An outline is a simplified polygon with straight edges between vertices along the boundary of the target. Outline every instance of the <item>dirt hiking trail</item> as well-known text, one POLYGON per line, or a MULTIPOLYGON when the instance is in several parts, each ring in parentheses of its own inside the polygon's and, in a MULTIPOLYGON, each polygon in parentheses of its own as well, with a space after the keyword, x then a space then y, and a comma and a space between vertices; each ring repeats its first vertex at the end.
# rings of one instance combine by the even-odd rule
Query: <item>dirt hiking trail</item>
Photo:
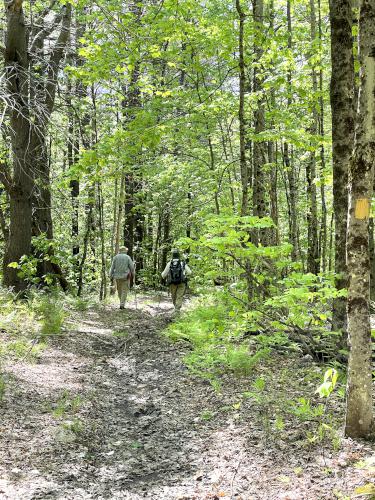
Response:
POLYGON ((288 500, 349 498, 356 486, 370 481, 369 470, 358 467, 358 463, 370 458, 373 450, 367 445, 344 439, 338 452, 323 450, 321 446, 306 447, 303 429, 292 420, 283 422, 287 431, 277 433, 273 428, 277 407, 271 395, 285 389, 287 369, 295 370, 297 380, 289 382, 290 398, 295 395, 312 397, 315 385, 303 382, 303 365, 285 355, 274 355, 259 369, 266 377, 271 375, 268 404, 250 398, 239 404, 240 395, 249 388, 249 380, 226 376, 220 393, 214 391, 208 382, 191 375, 183 363, 183 356, 190 347, 184 343, 172 344, 161 334, 170 320, 170 304, 166 296, 160 301, 143 296, 123 312, 112 304, 73 313, 62 335, 51 339, 48 346, 37 359, 20 361, 5 367, 7 378, 7 392, 1 408, 0 459, 0 499, 73 499, 186 499, 288 500))

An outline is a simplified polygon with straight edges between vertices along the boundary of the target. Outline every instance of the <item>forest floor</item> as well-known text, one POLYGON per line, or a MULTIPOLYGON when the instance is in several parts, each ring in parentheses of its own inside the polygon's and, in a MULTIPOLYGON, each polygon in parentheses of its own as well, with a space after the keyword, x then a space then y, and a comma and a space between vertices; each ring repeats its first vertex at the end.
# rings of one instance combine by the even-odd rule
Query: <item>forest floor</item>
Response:
MULTIPOLYGON (((181 499, 287 500, 353 498, 355 488, 372 482, 374 475, 374 446, 333 435, 321 441, 305 430, 317 429, 320 421, 304 421, 285 411, 283 407, 299 398, 312 398, 325 368, 295 355, 275 354, 256 368, 253 378, 261 375, 267 379, 267 386, 261 396, 243 398, 244 391, 249 391, 250 380, 226 375, 220 392, 214 391, 209 383, 190 374, 182 360, 189 347, 183 343, 171 343, 161 333, 170 321, 170 304, 167 298, 140 297, 137 306, 131 301, 125 311, 118 310, 115 304, 93 307, 83 312, 72 313, 61 335, 53 338, 36 359, 14 361, 5 367, 7 390, 1 407, 0 454, 0 499, 181 499)), ((336 400, 335 412, 342 415, 344 402, 336 400)))

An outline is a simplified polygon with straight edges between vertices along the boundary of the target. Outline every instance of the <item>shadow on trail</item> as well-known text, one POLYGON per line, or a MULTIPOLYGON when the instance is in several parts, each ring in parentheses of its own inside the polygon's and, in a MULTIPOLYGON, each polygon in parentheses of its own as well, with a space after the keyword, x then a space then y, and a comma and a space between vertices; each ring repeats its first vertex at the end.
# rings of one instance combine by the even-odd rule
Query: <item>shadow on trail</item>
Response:
POLYGON ((93 470, 81 471, 80 487, 84 488, 85 481, 91 482, 90 491, 93 497, 113 498, 117 494, 155 498, 159 496, 148 496, 147 491, 155 487, 182 481, 185 476, 191 476, 196 468, 197 453, 193 449, 196 444, 197 418, 203 409, 202 392, 213 392, 203 381, 199 391, 182 363, 179 347, 171 344, 159 334, 170 321, 168 315, 153 315, 141 309, 129 309, 122 311, 108 306, 100 309, 87 311, 81 318, 76 331, 57 341, 60 349, 91 360, 86 385, 90 390, 91 410, 84 418, 84 429, 79 441, 88 449, 84 460, 96 469, 93 483, 93 470))
MULTIPOLYGON (((241 395, 251 387, 251 378, 237 379, 229 374, 224 376, 222 393, 217 395, 204 380, 193 377, 181 362, 189 347, 185 344, 171 344, 160 334, 170 321, 170 302, 145 298, 123 312, 109 305, 75 313, 62 337, 53 338, 36 363, 15 363, 8 367, 11 380, 6 398, 1 408, 2 426, 0 430, 0 498, 15 500, 58 499, 62 500, 105 499, 194 500, 223 498, 253 500, 333 498, 332 491, 348 492, 348 484, 360 481, 358 469, 348 467, 346 473, 333 454, 322 463, 319 449, 304 447, 304 426, 296 426, 296 420, 284 414, 286 433, 275 432, 273 398, 284 386, 280 378, 291 370, 302 381, 306 367, 298 367, 298 360, 281 355, 266 362, 252 378, 264 376, 270 385, 270 407, 251 398, 241 400, 241 395), (335 472, 334 480, 323 473, 328 464, 335 472)), ((370 451, 350 441, 344 447, 356 461, 370 451)), ((311 386, 288 389, 288 399, 311 393, 311 386)))

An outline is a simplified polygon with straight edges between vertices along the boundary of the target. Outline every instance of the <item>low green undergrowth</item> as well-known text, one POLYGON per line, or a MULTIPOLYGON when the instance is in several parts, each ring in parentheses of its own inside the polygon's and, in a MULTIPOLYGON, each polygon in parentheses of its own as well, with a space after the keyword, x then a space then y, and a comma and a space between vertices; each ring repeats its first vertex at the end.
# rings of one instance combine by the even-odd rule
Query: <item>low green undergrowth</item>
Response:
MULTIPOLYGON (((8 362, 27 361, 32 362, 36 360, 46 347, 48 337, 61 334, 66 316, 64 297, 56 292, 47 293, 31 289, 21 300, 5 290, 0 290, 0 366, 8 362)), ((4 396, 5 392, 5 377, 0 378, 0 402, 4 396)))
POLYGON ((226 372, 231 372, 239 377, 249 376, 257 364, 269 354, 270 348, 261 344, 255 344, 251 339, 245 338, 242 318, 235 320, 233 311, 227 305, 217 302, 212 296, 208 296, 203 299, 198 300, 195 307, 168 327, 166 331, 167 337, 173 341, 185 341, 191 345, 192 350, 185 356, 184 360, 191 372, 211 381, 215 387, 219 382, 219 377, 226 372))
POLYGON ((37 314, 40 325, 40 332, 41 338, 60 334, 66 317, 66 313, 63 302, 59 300, 59 296, 54 294, 50 295, 49 294, 41 297, 37 297, 33 304, 33 308, 37 314))
POLYGON ((338 449, 340 445, 339 429, 341 424, 336 416, 337 402, 341 400, 344 378, 340 374, 340 384, 335 388, 334 405, 328 404, 328 400, 337 380, 336 371, 328 364, 318 365, 311 356, 306 358, 300 344, 294 341, 294 336, 289 334, 287 328, 279 328, 279 322, 273 323, 257 310, 247 310, 229 298, 224 290, 219 290, 191 302, 191 309, 171 323, 164 333, 172 342, 183 342, 190 348, 183 360, 191 373, 210 381, 214 389, 222 394, 222 387, 226 380, 225 374, 231 374, 242 379, 238 387, 242 388, 241 392, 235 395, 231 403, 224 406, 218 411, 214 408, 207 408, 199 415, 200 421, 208 421, 228 412, 232 412, 236 418, 246 418, 250 408, 258 407, 259 423, 268 439, 279 441, 291 438, 300 441, 301 446, 311 447, 327 445, 333 449, 338 449), (323 370, 327 370, 323 380, 323 370))

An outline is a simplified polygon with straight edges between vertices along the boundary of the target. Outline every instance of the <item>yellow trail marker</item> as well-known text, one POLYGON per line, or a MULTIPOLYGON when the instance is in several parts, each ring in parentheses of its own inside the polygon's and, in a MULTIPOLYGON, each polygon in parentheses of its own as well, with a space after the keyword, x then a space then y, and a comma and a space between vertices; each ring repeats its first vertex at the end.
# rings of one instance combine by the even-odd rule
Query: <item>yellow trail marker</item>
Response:
POLYGON ((368 198, 360 198, 362 199, 357 199, 355 203, 355 218, 361 220, 369 218, 370 212, 370 202, 368 198))

